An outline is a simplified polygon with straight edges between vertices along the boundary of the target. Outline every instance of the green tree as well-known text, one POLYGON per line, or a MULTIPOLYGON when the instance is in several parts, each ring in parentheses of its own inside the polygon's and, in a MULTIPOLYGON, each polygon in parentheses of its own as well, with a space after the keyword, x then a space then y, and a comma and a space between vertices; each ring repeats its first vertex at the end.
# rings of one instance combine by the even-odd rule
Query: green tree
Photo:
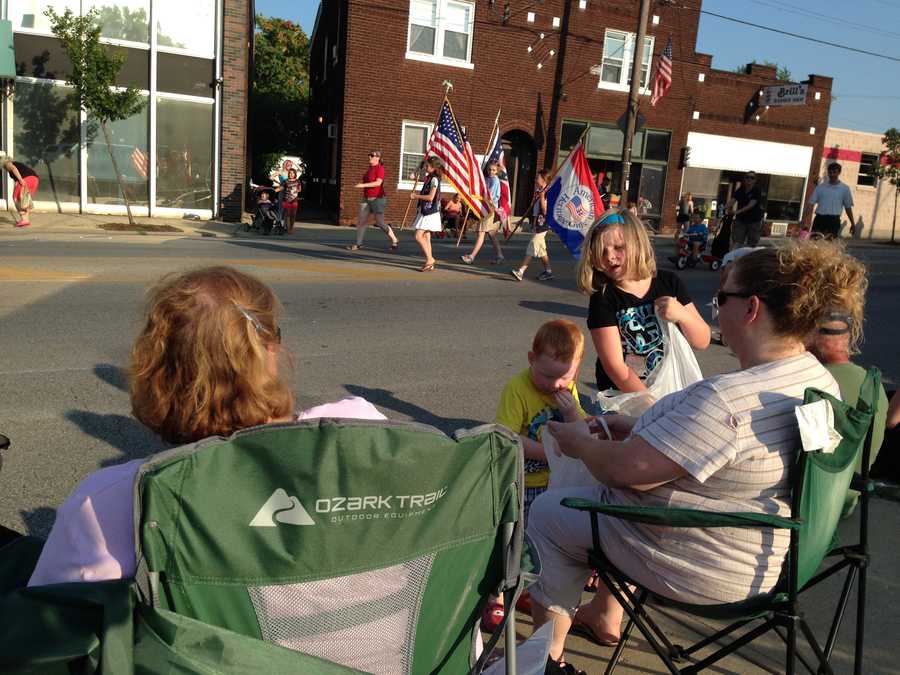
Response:
POLYGON ((880 180, 887 179, 894 189, 894 206, 892 228, 891 242, 895 243, 897 216, 898 195, 900 195, 900 130, 892 127, 886 131, 881 140, 886 149, 882 155, 886 161, 878 161, 875 171, 880 180))
POLYGON ((303 151, 306 137, 305 129, 309 92, 309 38, 298 24, 285 19, 266 17, 257 13, 254 46, 254 67, 250 97, 250 111, 251 123, 249 132, 252 155, 252 172, 258 176, 267 171, 272 161, 283 154, 295 154, 303 151))
MULTIPOLYGON (((759 63, 762 65, 776 68, 776 80, 788 82, 792 81, 792 72, 785 66, 779 65, 778 63, 766 60, 767 61, 758 62, 754 60, 750 63, 755 64, 759 63)), ((747 71, 747 65, 741 65, 734 68, 733 72, 740 74, 745 74, 747 71)))
POLYGON ((96 120, 103 132, 107 147, 120 189, 123 195, 130 225, 134 225, 128 194, 112 146, 109 123, 129 118, 141 111, 147 102, 136 88, 113 89, 118 74, 125 61, 125 57, 112 51, 100 43, 100 26, 96 9, 82 16, 75 15, 68 8, 62 16, 49 7, 44 14, 50 19, 52 32, 60 41, 71 63, 71 73, 66 76, 66 81, 73 89, 71 96, 73 104, 96 120))

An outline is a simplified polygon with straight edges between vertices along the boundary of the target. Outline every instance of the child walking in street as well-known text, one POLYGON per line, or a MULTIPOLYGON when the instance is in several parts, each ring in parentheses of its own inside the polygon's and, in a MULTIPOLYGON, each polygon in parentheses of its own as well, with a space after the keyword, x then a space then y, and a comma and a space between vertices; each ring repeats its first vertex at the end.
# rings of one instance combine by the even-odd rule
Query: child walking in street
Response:
POLYGON ((545 270, 536 277, 540 281, 548 281, 554 279, 549 259, 546 238, 549 227, 546 223, 547 207, 546 191, 548 178, 551 173, 546 169, 539 169, 536 181, 536 187, 532 210, 533 220, 533 235, 528 245, 525 256, 520 266, 510 271, 511 275, 519 281, 524 280, 524 275, 533 258, 540 258, 545 270))
POLYGON ((489 198, 489 214, 477 223, 476 228, 477 236, 472 252, 461 256, 461 260, 467 264, 472 264, 484 243, 485 235, 490 237, 495 253, 492 263, 499 264, 503 262, 504 258, 498 237, 500 221, 496 214, 501 199, 501 186, 498 174, 500 165, 496 162, 490 162, 486 179, 489 198))
POLYGON ((411 192, 410 199, 417 201, 417 214, 413 223, 416 241, 421 248, 425 257, 425 263, 420 271, 424 272, 433 271, 436 263, 432 253, 431 234, 442 232, 442 226, 440 208, 440 182, 442 171, 441 161, 436 157, 429 157, 426 161, 429 171, 424 180, 419 193, 411 192))
MULTIPOLYGON (((544 323, 535 334, 528 356, 529 367, 521 371, 506 384, 500 398, 495 420, 520 435, 525 457, 525 496, 523 508, 523 518, 526 523, 532 502, 548 488, 549 470, 542 438, 547 421, 573 422, 587 416, 579 401, 576 383, 584 351, 584 336, 576 324, 570 320, 560 319, 544 323)), ((482 625, 485 630, 494 630, 503 619, 504 611, 501 597, 486 607, 482 615, 482 625)))

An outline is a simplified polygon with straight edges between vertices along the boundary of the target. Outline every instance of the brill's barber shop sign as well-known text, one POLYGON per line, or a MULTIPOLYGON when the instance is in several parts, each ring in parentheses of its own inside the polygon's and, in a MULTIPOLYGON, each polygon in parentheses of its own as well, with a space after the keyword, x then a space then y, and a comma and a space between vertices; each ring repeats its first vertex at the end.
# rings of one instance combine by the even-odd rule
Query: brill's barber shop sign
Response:
POLYGON ((764 88, 762 105, 767 106, 777 106, 804 105, 806 102, 807 90, 807 84, 786 84, 766 87, 764 88))

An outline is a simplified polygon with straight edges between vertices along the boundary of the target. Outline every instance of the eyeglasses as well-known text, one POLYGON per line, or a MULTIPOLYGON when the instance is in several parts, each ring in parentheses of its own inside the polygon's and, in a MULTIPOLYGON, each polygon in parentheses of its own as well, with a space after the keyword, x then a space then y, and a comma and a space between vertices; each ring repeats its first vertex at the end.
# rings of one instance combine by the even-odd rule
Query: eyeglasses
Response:
POLYGON ((370 158, 380 157, 380 155, 376 153, 372 152, 373 153, 369 153, 368 156, 370 158))
POLYGON ((728 297, 734 297, 749 298, 756 294, 743 292, 732 292, 719 290, 713 298, 713 307, 718 309, 726 304, 728 297))

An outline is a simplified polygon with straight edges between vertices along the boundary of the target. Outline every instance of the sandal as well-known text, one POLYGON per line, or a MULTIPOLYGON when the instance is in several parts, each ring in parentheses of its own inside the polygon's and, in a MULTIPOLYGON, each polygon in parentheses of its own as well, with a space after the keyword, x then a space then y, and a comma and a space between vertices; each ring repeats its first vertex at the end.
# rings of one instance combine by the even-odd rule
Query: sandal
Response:
POLYGON ((361 249, 363 245, 359 244, 352 244, 354 245, 349 245, 344 248, 349 251, 357 251, 361 249))
POLYGON ((571 664, 561 659, 558 661, 553 660, 552 657, 548 656, 545 668, 544 675, 586 675, 586 672, 578 669, 571 664))
POLYGON ((434 271, 436 263, 428 263, 430 264, 426 264, 418 271, 423 272, 427 272, 434 271))
POLYGON ((568 634, 579 636, 596 645, 604 647, 616 647, 619 643, 619 638, 607 633, 599 634, 595 633, 591 626, 580 620, 576 614, 568 634))
POLYGON ((398 239, 390 245, 390 251, 397 251, 399 247, 400 243, 398 239))
POLYGON ((505 610, 503 605, 498 602, 490 602, 483 610, 481 616, 481 627, 483 631, 493 633, 501 624, 505 615, 505 610))

